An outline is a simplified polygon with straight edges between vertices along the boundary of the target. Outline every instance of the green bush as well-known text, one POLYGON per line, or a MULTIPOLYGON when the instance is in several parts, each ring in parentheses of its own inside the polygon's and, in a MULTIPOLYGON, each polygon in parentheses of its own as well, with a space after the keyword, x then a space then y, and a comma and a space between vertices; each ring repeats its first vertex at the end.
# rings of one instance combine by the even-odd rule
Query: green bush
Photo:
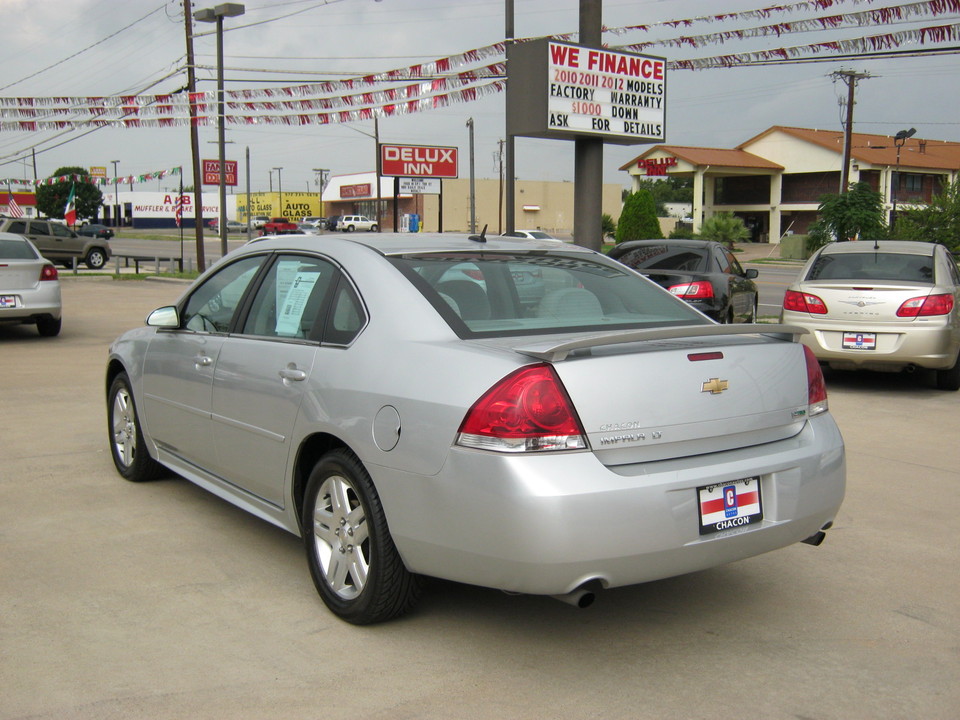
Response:
POLYGON ((652 194, 648 191, 642 189, 626 198, 616 230, 616 242, 618 243, 630 240, 649 239, 662 239, 663 236, 656 213, 654 200, 652 194))

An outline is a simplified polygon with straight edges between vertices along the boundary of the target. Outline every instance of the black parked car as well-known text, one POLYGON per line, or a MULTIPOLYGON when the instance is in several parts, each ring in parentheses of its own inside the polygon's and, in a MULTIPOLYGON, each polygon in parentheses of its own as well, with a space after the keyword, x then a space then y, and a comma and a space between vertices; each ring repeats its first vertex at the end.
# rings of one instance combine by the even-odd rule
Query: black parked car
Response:
POLYGON ((609 253, 610 257, 636 270, 718 322, 724 323, 743 322, 755 322, 757 315, 758 290, 753 280, 759 273, 754 269, 744 270, 731 252, 722 243, 700 240, 671 239, 626 241, 614 247, 609 253))
POLYGON ((336 215, 337 216, 332 216, 326 219, 326 229, 329 231, 334 231, 337 229, 337 225, 342 216, 336 215))
POLYGON ((109 227, 99 224, 88 224, 77 229, 77 233, 82 236, 96 237, 106 239, 108 240, 114 236, 114 231, 109 227))

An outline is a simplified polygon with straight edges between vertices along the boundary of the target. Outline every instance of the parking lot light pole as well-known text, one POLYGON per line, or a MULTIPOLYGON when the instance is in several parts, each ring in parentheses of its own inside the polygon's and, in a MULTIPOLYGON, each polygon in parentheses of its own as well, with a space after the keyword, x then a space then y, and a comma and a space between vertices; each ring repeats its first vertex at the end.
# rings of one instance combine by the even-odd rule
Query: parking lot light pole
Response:
POLYGON ((897 200, 897 195, 899 190, 900 180, 900 157, 901 149, 907 139, 913 136, 916 132, 915 128, 898 131, 894 137, 896 149, 896 186, 891 180, 892 209, 890 221, 891 225, 896 222, 897 200))
POLYGON ((197 10, 194 14, 194 19, 200 22, 216 22, 217 52, 217 83, 218 117, 219 181, 219 229, 221 248, 221 255, 226 255, 228 251, 227 241, 226 210, 225 157, 225 145, 224 124, 225 120, 224 101, 223 21, 223 17, 234 17, 244 14, 245 6, 238 3, 224 3, 211 8, 197 10))

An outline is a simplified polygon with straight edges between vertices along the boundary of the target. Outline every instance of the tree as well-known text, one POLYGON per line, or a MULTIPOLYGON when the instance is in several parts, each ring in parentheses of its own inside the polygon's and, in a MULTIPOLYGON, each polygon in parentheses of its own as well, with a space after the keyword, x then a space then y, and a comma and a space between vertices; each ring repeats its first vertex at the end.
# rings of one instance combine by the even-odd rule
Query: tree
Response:
POLYGON ((732 251, 734 243, 743 241, 750 237, 750 232, 746 227, 742 219, 730 213, 718 213, 703 221, 699 235, 701 239, 725 243, 732 251))
POLYGON ((36 196, 38 211, 47 217, 63 218, 66 204, 73 185, 75 191, 75 201, 78 218, 93 219, 98 215, 103 203, 103 197, 101 191, 94 185, 89 182, 89 173, 85 168, 77 167, 62 167, 55 171, 53 177, 76 176, 76 181, 68 180, 48 185, 44 184, 37 187, 36 196))
POLYGON ((881 194, 871 189, 869 185, 863 182, 854 184, 848 192, 837 195, 823 195, 818 209, 821 219, 831 235, 839 241, 862 239, 870 240, 885 238, 887 231, 883 216, 883 202, 881 194))
POLYGON ((616 223, 609 214, 604 213, 601 217, 601 226, 602 236, 604 239, 615 236, 616 228, 616 223))
POLYGON ((906 210, 896 219, 894 235, 899 239, 924 241, 943 244, 952 251, 960 250, 960 179, 946 187, 941 194, 935 195, 927 206, 906 210))
MULTIPOLYGON (((639 190, 646 190, 650 192, 654 199, 657 215, 661 217, 667 216, 666 203, 692 203, 693 197, 693 180, 689 178, 682 178, 669 176, 658 179, 635 180, 635 187, 639 190)), ((627 198, 626 194, 623 199, 627 198)))
POLYGON ((616 230, 616 242, 618 243, 629 240, 646 239, 662 239, 663 235, 656 215, 654 199, 649 191, 641 189, 626 198, 616 230))

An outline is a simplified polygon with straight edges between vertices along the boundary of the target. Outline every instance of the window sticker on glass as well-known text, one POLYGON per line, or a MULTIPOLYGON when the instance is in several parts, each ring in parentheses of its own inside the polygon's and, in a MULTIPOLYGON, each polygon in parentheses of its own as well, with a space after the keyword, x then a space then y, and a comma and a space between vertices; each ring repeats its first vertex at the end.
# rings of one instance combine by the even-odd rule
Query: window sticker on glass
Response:
POLYGON ((286 282, 285 273, 278 272, 278 281, 277 286, 278 298, 283 286, 287 288, 284 298, 278 305, 279 309, 276 326, 276 334, 280 336, 296 337, 302 335, 301 323, 305 307, 321 274, 317 272, 306 272, 298 271, 286 282))

